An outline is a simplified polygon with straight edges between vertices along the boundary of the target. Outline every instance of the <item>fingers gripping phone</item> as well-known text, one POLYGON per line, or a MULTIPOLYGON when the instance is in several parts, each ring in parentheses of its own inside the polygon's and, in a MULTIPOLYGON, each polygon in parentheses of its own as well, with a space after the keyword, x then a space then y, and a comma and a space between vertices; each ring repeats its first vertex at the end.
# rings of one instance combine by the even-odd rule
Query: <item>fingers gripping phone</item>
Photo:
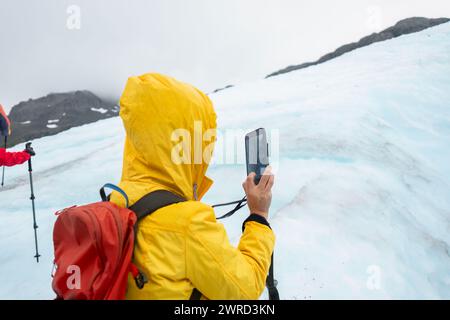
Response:
POLYGON ((248 133, 245 137, 246 160, 247 172, 248 176, 251 172, 255 172, 255 184, 258 184, 266 168, 269 164, 268 144, 266 132, 264 128, 260 128, 248 133))

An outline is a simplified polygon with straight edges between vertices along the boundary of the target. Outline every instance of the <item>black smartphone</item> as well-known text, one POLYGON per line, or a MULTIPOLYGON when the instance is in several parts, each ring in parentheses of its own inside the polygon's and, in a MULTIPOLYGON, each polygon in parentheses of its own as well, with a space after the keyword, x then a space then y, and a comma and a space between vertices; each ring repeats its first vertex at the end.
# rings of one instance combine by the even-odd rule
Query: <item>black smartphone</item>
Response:
POLYGON ((260 128, 248 133, 245 137, 246 160, 247 172, 247 176, 252 172, 256 172, 255 180, 255 184, 258 184, 266 168, 269 164, 269 158, 267 137, 266 132, 264 128, 260 128))

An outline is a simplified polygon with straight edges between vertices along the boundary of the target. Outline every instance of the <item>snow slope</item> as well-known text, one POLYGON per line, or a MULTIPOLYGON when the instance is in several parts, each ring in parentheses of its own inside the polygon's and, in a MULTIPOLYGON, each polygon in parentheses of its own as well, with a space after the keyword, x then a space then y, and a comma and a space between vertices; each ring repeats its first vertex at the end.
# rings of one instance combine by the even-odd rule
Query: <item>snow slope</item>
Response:
MULTIPOLYGON (((395 298, 405 299, 416 298, 433 299, 450 297, 450 23, 421 32, 380 43, 355 51, 325 64, 221 91, 211 96, 216 106, 220 128, 253 129, 259 127, 279 130, 279 157, 271 222, 277 236, 275 273, 283 299, 360 298, 376 299, 395 298)), ((7 186, 0 193, 0 298, 45 299, 54 297, 51 290, 52 247, 51 234, 55 211, 71 205, 97 201, 99 186, 104 182, 117 182, 120 177, 123 135, 120 119, 114 118, 70 130, 57 135, 33 141, 39 156, 34 159, 36 196, 42 262, 37 265, 33 259, 34 248, 27 172, 25 166, 7 170, 7 186)), ((216 183, 204 201, 210 203, 237 199, 242 195, 241 184, 246 172, 242 164, 224 165, 215 163, 208 172, 216 183)), ((248 213, 244 210, 224 222, 234 244, 238 241, 241 222, 248 213)))

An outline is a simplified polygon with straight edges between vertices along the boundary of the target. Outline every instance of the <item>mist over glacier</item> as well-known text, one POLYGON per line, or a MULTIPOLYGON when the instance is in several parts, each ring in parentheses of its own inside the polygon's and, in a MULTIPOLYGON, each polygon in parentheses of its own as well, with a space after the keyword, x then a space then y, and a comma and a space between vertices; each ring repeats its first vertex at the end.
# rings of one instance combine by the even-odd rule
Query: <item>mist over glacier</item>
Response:
MULTIPOLYGON (((376 44, 354 51, 327 63, 264 80, 244 84, 210 95, 215 105, 220 129, 251 129, 262 127, 279 134, 279 157, 275 164, 277 171, 270 222, 277 236, 275 252, 275 274, 282 299, 352 298, 371 299, 450 298, 450 24, 447 23, 424 31, 376 44)), ((38 139, 32 142, 39 156, 33 158, 39 239, 42 260, 38 265, 33 258, 34 248, 28 178, 25 166, 7 169, 6 186, 0 192, 0 284, 0 298, 43 299, 53 298, 50 276, 53 262, 52 229, 55 219, 54 212, 68 206, 98 201, 98 190, 104 182, 118 182, 120 178, 124 133, 120 119, 114 118, 68 130, 55 136, 38 139)), ((211 204, 240 198, 244 194, 240 184, 245 177, 245 165, 215 164, 207 172, 216 182, 203 201, 211 204)), ((232 242, 237 243, 248 210, 242 210, 224 222, 232 242)))

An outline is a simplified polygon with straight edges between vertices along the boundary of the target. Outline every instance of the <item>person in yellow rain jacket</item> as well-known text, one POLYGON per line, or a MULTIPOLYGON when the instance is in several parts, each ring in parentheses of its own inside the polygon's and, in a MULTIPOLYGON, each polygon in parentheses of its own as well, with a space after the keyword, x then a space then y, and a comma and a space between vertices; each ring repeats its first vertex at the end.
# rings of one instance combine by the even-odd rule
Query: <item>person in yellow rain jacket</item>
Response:
MULTIPOLYGON (((200 201, 213 182, 205 175, 213 150, 216 126, 216 115, 211 101, 205 94, 190 85, 159 74, 147 74, 129 78, 120 101, 120 113, 126 132, 122 177, 119 185, 127 194, 132 205, 152 191, 165 190, 182 197, 187 201, 163 207, 140 221, 136 237, 136 243, 133 260, 136 265, 148 278, 148 283, 140 290, 130 276, 126 299, 189 299, 195 291, 200 292, 203 299, 258 299, 264 290, 275 241, 275 236, 267 221, 274 176, 268 171, 259 184, 255 186, 252 173, 245 181, 243 186, 247 196, 249 209, 251 213, 244 223, 244 230, 237 248, 231 245, 223 225, 217 222, 212 207, 200 201)), ((120 195, 113 192, 110 200, 123 208, 125 204, 120 195)))

